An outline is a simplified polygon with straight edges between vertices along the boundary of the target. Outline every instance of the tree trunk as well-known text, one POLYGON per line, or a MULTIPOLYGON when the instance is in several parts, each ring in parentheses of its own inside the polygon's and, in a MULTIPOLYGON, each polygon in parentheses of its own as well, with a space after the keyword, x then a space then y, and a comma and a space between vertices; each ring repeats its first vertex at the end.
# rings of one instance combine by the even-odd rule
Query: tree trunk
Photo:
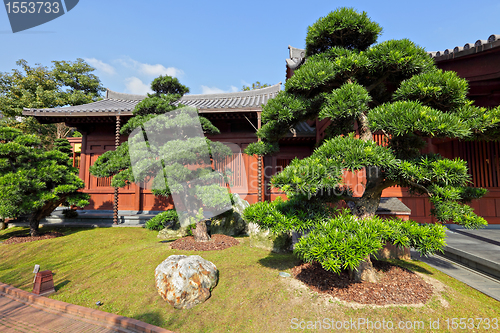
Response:
POLYGON ((209 236, 205 220, 203 220, 196 223, 196 228, 192 230, 193 235, 196 242, 203 242, 210 241, 210 236, 209 236))
POLYGON ((30 233, 30 234, 32 237, 39 236, 39 219, 37 219, 35 214, 33 214, 29 217, 30 233))
POLYGON ((374 283, 378 282, 377 274, 373 267, 372 263, 369 256, 367 256, 360 264, 357 268, 358 269, 350 270, 349 272, 350 278, 356 282, 370 282, 374 283))
POLYGON ((0 230, 5 230, 7 227, 7 223, 4 221, 6 220, 0 219, 0 230))
MULTIPOLYGON (((375 215, 379 205, 381 196, 383 189, 391 185, 388 182, 384 182, 384 178, 379 167, 368 166, 366 169, 366 187, 362 197, 354 203, 354 204, 351 208, 352 214, 359 219, 371 218, 375 215)), ((357 282, 361 282, 365 281, 374 283, 377 282, 377 275, 371 261, 370 256, 367 256, 360 264, 357 268, 349 272, 351 279, 357 282)))

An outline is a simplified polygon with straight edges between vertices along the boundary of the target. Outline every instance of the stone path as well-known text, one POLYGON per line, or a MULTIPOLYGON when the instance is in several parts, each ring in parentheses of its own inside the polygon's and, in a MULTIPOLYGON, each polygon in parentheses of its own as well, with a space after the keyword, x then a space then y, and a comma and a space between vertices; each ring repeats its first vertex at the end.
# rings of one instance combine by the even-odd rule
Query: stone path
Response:
POLYGON ((130 318, 67 303, 40 296, 0 283, 0 332, 4 333, 25 332, 43 333, 47 332, 60 333, 109 333, 113 332, 128 333, 137 333, 141 332, 154 333, 174 333, 168 330, 130 318))
POLYGON ((0 294, 0 332, 6 333, 33 332, 41 333, 50 332, 64 333, 71 332, 105 333, 112 332, 121 332, 117 329, 107 328, 101 325, 84 321, 80 318, 68 315, 63 315, 59 313, 53 313, 41 308, 30 305, 24 303, 0 294))

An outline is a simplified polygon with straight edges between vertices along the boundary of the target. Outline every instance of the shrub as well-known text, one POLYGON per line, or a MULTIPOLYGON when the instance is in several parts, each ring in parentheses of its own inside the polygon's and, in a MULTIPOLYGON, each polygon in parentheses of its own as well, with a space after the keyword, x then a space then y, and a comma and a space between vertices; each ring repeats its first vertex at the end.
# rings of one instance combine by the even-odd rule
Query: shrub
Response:
POLYGON ((177 212, 173 209, 160 213, 146 222, 145 227, 145 229, 158 231, 163 229, 164 228, 170 223, 174 224, 178 222, 178 216, 177 212))

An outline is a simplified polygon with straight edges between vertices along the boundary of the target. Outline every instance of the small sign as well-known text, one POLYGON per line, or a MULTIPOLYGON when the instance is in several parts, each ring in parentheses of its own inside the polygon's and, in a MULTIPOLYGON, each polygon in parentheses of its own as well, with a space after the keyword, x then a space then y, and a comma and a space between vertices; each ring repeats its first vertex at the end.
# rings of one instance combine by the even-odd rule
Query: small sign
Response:
POLYGON ((51 271, 47 270, 36 273, 35 280, 32 293, 42 296, 51 294, 55 292, 53 281, 53 276, 51 271))
POLYGON ((40 269, 40 265, 36 264, 34 267, 34 271, 33 272, 34 274, 38 273, 40 269))

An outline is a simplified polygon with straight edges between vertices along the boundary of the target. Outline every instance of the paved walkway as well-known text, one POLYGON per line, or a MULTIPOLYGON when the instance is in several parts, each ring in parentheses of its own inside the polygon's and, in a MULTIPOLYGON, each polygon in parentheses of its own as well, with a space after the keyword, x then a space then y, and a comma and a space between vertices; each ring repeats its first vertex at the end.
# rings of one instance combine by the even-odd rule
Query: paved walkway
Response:
POLYGON ((0 294, 0 332, 6 333, 33 332, 59 332, 63 333, 72 332, 104 333, 113 332, 120 332, 118 329, 108 328, 98 324, 84 321, 80 318, 68 315, 62 315, 58 313, 49 312, 42 308, 27 304, 0 294))
POLYGON ((456 279, 465 283, 470 286, 499 301, 500 299, 500 226, 496 225, 492 225, 487 228, 476 230, 469 230, 452 226, 447 232, 446 246, 444 254, 430 256, 427 258, 418 256, 418 253, 412 251, 412 258, 420 260, 456 279))
POLYGON ((67 303, 40 296, 0 283, 0 332, 4 333, 25 332, 43 333, 47 332, 60 333, 109 333, 113 332, 130 333, 146 332, 151 333, 174 333, 165 329, 130 318, 67 303))

